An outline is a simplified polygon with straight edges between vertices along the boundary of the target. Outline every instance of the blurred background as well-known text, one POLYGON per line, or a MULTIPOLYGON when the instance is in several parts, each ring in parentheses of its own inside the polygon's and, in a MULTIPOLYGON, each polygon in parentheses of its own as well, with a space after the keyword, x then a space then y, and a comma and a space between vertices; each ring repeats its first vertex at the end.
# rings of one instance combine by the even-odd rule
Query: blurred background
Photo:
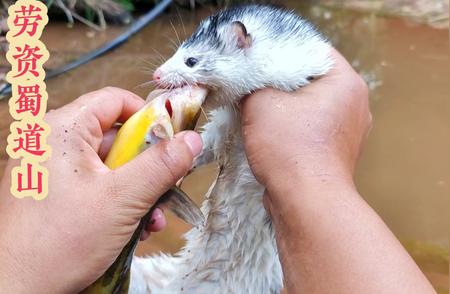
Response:
MULTIPOLYGON (((449 249, 450 141, 450 90, 449 9, 447 0, 340 1, 336 0, 278 0, 271 3, 293 9, 308 18, 330 39, 368 83, 370 90, 370 101, 374 119, 374 125, 356 175, 358 189, 369 204, 375 209, 404 245, 431 281, 438 293, 449 293, 449 249)), ((46 81, 49 95, 48 109, 55 109, 90 91, 106 86, 115 86, 131 90, 144 98, 153 89, 145 83, 151 79, 151 72, 174 52, 174 44, 188 36, 202 19, 221 7, 242 1, 214 1, 176 0, 159 16, 120 47, 82 66, 46 81)), ((56 69, 104 45, 123 33, 158 2, 150 0, 54 0, 47 3, 50 10, 50 19, 42 38, 50 53, 50 59, 45 65, 47 70, 56 69)), ((168 228, 163 232, 151 236, 150 240, 139 245, 138 254, 145 255, 161 251, 176 252, 183 244, 182 234, 190 228, 170 214, 168 228)), ((182 188, 200 204, 215 174, 215 166, 208 166, 187 177, 182 188)), ((0 102, 0 176, 2 176, 7 159, 5 148, 11 120, 8 111, 8 93, 0 102)), ((6 90, 4 76, 9 69, 5 56, 8 47, 4 37, 6 30, 6 9, 10 3, 3 0, 0 15, 0 90, 6 90)))

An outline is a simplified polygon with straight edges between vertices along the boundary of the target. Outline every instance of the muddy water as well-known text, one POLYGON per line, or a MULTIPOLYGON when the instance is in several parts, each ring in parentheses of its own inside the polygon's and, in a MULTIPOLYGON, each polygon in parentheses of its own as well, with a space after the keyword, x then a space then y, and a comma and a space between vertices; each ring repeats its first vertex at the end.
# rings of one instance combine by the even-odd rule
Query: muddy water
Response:
MULTIPOLYGON (((441 294, 448 292, 448 235, 450 160, 449 150, 450 144, 449 119, 450 115, 449 84, 450 70, 448 32, 394 18, 378 18, 373 15, 336 10, 329 10, 318 7, 301 7, 293 2, 292 7, 309 16, 343 53, 366 79, 371 87, 371 106, 375 123, 356 175, 358 188, 364 197, 402 241, 441 294)), ((84 93, 106 86, 117 86, 131 90, 144 98, 151 88, 142 84, 149 80, 151 68, 172 53, 169 39, 176 40, 176 36, 170 24, 171 19, 181 39, 193 30, 198 21, 213 10, 205 9, 190 13, 181 10, 161 17, 119 49, 63 76, 48 81, 49 109, 56 108, 69 102, 84 93), (184 20, 182 26, 179 15, 184 20)), ((50 25, 44 35, 44 41, 54 55, 52 63, 56 64, 97 46, 107 38, 104 34, 94 33, 79 25, 71 30, 62 25, 50 25)), ((137 253, 146 254, 161 250, 174 253, 183 243, 180 235, 189 228, 170 216, 168 230, 152 236, 151 240, 140 245, 137 253)), ((214 165, 197 172, 185 181, 183 188, 199 202, 214 177, 214 165)), ((0 145, 1 159, 0 176, 3 172, 6 156, 4 151, 9 124, 6 101, 0 101, 0 145)), ((112 33, 117 34, 121 29, 114 29, 112 33)))

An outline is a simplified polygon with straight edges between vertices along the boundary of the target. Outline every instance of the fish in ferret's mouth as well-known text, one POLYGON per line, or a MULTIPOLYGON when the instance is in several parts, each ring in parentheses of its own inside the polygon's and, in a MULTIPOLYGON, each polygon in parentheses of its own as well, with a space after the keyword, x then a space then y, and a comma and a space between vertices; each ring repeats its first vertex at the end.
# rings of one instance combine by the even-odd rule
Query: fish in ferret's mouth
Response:
POLYGON ((146 99, 147 103, 144 107, 129 118, 119 131, 116 141, 111 150, 108 158, 113 158, 110 163, 110 167, 114 168, 123 164, 133 158, 144 149, 162 139, 166 139, 171 138, 175 133, 185 130, 194 128, 200 114, 202 105, 206 98, 208 90, 202 87, 195 85, 187 85, 179 88, 169 89, 157 89, 151 92, 146 99))
POLYGON ((170 120, 174 133, 187 129, 192 129, 195 125, 202 106, 209 91, 205 87, 198 85, 190 85, 186 84, 179 87, 168 89, 157 89, 149 94, 147 98, 148 102, 154 101, 155 107, 163 107, 170 120))

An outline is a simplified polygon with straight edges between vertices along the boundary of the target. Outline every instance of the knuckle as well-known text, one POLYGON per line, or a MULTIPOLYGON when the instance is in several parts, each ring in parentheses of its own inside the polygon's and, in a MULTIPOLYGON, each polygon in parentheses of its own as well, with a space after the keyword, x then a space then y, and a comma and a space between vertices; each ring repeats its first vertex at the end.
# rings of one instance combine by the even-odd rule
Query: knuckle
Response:
POLYGON ((128 99, 132 99, 134 96, 134 94, 126 90, 120 88, 114 87, 106 87, 105 90, 105 92, 107 92, 108 97, 119 100, 119 103, 128 99))
POLYGON ((138 100, 142 100, 140 97, 133 93, 127 90, 116 87, 108 86, 102 89, 110 94, 108 95, 115 99, 125 100, 129 99, 138 100))
POLYGON ((116 99, 120 89, 110 86, 108 86, 103 88, 84 94, 77 99, 77 101, 83 104, 87 104, 87 105, 91 104, 96 101, 100 100, 104 100, 105 98, 112 99, 116 99))
POLYGON ((96 118, 92 113, 85 111, 83 112, 77 112, 77 113, 73 120, 77 123, 78 126, 84 126, 75 129, 78 134, 92 146, 95 144, 93 143, 103 139, 103 134, 100 122, 96 118))
POLYGON ((99 89, 99 90, 92 91, 84 94, 79 97, 75 102, 80 102, 82 104, 86 103, 87 101, 91 101, 97 97, 99 93, 102 93, 103 89, 99 89))
POLYGON ((122 89, 115 87, 111 86, 107 86, 103 88, 99 91, 112 92, 117 92, 121 90, 122 89))

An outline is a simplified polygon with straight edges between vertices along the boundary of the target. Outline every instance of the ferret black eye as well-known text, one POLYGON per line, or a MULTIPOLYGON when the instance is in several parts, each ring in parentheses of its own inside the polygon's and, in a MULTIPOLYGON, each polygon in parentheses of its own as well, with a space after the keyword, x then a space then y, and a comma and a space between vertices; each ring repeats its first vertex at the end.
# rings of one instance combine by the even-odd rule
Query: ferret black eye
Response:
POLYGON ((185 62, 185 64, 189 67, 194 67, 198 62, 198 60, 197 59, 193 57, 189 57, 185 62))

